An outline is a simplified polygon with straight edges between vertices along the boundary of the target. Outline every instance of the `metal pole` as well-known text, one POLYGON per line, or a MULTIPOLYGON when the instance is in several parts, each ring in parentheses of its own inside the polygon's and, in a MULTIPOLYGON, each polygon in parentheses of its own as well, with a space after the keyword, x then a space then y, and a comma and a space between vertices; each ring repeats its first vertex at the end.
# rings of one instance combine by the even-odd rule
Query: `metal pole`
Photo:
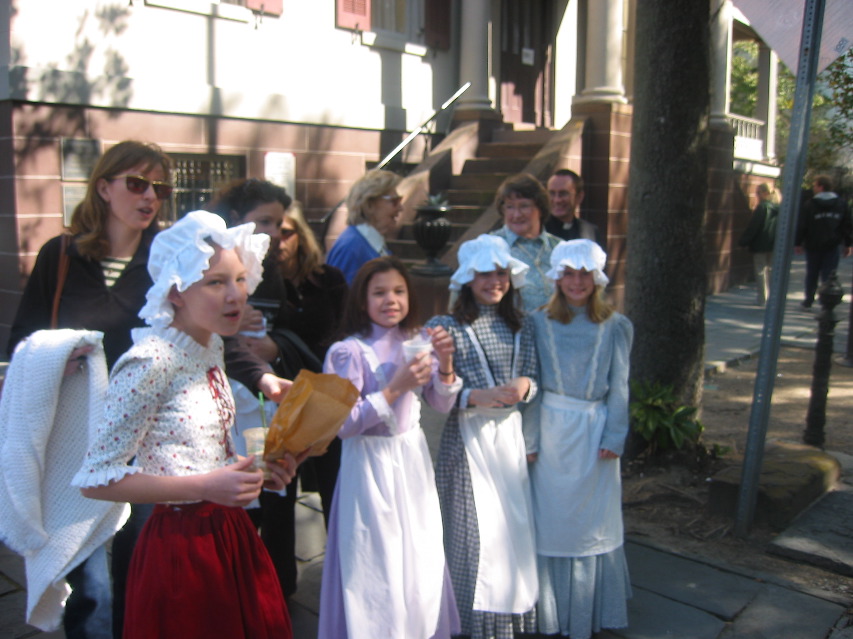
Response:
POLYGON ((822 310, 818 319, 819 327, 815 351, 810 399, 806 420, 806 428, 803 434, 803 443, 813 446, 823 448, 825 440, 826 408, 831 369, 835 327, 838 322, 834 309, 842 301, 843 293, 835 271, 821 287, 819 294, 819 300, 822 310))
POLYGON ((766 308, 751 412, 735 520, 734 533, 742 538, 748 534, 753 521, 758 494, 768 420, 779 349, 785 302, 788 286, 795 228, 800 206, 800 186, 804 172, 811 113, 825 5, 825 0, 806 0, 794 101, 785 166, 783 172, 783 201, 777 225, 770 295, 766 308))
MULTIPOLYGON (((849 310, 848 325, 848 331, 846 347, 846 352, 844 356, 840 357, 835 360, 838 365, 846 367, 853 367, 853 302, 851 302, 849 310)), ((853 293, 853 279, 851 279, 851 293, 853 293)))

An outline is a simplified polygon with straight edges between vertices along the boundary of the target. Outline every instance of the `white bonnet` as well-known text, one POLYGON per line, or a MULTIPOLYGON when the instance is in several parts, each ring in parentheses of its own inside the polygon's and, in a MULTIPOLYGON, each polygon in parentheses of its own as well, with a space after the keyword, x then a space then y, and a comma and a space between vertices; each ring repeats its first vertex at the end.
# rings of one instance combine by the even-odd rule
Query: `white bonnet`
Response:
POLYGON ((208 240, 225 249, 235 249, 247 271, 247 284, 249 293, 253 292, 262 279, 262 262, 267 252, 270 240, 267 234, 254 234, 254 223, 248 223, 228 229, 221 216, 205 211, 194 211, 187 214, 170 227, 156 234, 152 242, 148 262, 148 271, 154 283, 146 294, 146 303, 139 313, 139 317, 152 326, 162 328, 169 326, 174 318, 174 308, 167 298, 173 285, 181 292, 202 278, 215 251, 208 240))
POLYGON ((585 270, 592 273, 595 285, 606 286, 610 279, 603 272, 606 265, 607 256, 603 249, 594 241, 586 239, 577 239, 561 242, 554 248, 551 254, 551 267, 546 276, 555 281, 561 278, 565 269, 569 267, 576 270, 585 270))
POLYGON ((498 267, 509 269, 513 287, 518 288, 524 285, 524 278, 529 266, 511 255, 509 246, 503 238, 494 235, 484 234, 473 240, 464 242, 460 247, 458 253, 459 267, 451 277, 450 290, 460 290, 462 285, 470 283, 474 279, 475 273, 485 273, 493 271, 498 267))

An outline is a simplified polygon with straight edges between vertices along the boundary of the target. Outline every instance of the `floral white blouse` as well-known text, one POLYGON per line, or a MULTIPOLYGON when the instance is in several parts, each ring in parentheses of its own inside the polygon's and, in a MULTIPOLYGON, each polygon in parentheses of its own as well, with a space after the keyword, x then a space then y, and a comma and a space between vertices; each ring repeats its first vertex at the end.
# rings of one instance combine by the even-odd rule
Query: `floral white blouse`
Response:
POLYGON ((82 487, 103 485, 135 472, 164 476, 204 474, 225 465, 235 456, 230 433, 234 420, 234 404, 229 385, 223 371, 223 349, 221 337, 213 335, 207 348, 177 329, 139 328, 132 333, 134 344, 117 362, 112 371, 106 400, 104 421, 90 445, 84 464, 71 483, 82 487))

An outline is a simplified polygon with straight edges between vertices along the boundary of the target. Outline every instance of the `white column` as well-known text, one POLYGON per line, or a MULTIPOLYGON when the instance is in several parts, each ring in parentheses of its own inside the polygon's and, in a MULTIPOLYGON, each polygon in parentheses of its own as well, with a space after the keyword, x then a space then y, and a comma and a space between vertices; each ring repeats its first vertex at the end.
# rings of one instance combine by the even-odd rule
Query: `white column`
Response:
POLYGON ((489 27, 491 23, 491 9, 490 0, 464 0, 461 5, 460 85, 470 81, 472 86, 461 96, 456 106, 456 110, 492 110, 493 106, 489 98, 488 64, 489 60, 489 27))
POLYGON ((585 87, 574 102, 611 102, 626 103, 623 75, 624 0, 588 0, 587 5, 587 27, 585 61, 585 87))
POLYGON ((763 43, 759 43, 758 78, 756 113, 756 118, 763 120, 765 124, 763 131, 764 143, 764 157, 771 161, 776 160, 775 145, 777 106, 778 60, 778 55, 763 43))
POLYGON ((711 61, 711 95, 710 122, 712 126, 730 126, 729 119, 731 62, 732 42, 732 9, 730 0, 710 0, 711 4, 711 61))

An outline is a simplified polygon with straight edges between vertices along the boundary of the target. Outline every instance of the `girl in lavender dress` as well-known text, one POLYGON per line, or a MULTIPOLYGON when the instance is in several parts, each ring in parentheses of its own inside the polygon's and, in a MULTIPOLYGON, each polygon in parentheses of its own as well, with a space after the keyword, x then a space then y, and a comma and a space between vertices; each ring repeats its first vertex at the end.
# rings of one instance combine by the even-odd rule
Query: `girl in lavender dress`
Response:
POLYGON ((431 459, 420 423, 419 393, 434 409, 449 411, 462 384, 453 371, 453 341, 443 329, 427 330, 434 354, 423 352, 406 362, 402 343, 412 336, 417 315, 407 273, 401 262, 389 256, 368 261, 356 274, 345 309, 340 332, 350 337, 331 346, 323 370, 350 380, 362 394, 338 434, 343 441, 341 464, 330 517, 320 605, 318 639, 374 639, 378 637, 446 638, 459 631, 458 615, 443 551, 441 518, 431 459))

